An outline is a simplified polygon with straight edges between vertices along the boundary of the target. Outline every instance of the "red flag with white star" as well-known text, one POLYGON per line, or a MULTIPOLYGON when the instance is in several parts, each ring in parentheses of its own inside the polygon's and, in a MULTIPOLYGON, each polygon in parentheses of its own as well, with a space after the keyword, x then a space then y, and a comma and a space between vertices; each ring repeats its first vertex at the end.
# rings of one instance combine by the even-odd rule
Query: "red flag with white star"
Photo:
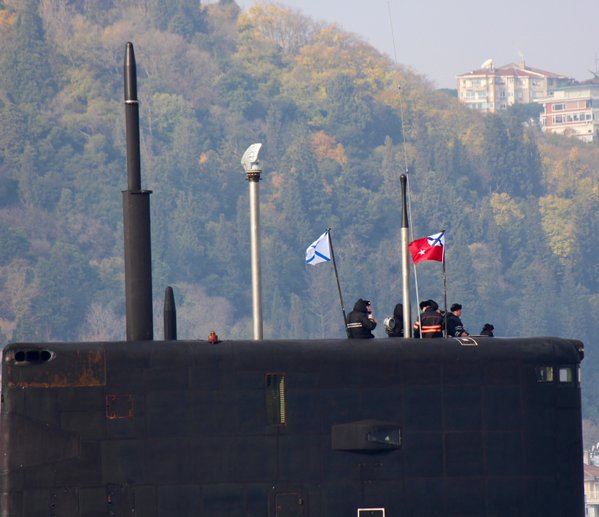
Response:
POLYGON ((417 264, 422 261, 432 260, 442 262, 444 261, 444 251, 445 247, 444 243, 445 237, 445 231, 420 239, 412 241, 409 245, 409 249, 412 255, 414 263, 417 264))

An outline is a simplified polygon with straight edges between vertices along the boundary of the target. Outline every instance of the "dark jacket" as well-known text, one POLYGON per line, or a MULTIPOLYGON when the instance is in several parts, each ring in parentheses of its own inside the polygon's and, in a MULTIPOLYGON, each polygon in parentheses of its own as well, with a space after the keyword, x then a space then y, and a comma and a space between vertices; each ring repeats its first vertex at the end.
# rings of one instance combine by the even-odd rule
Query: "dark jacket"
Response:
POLYGON ((371 330, 375 329, 377 324, 374 320, 368 318, 368 313, 367 308, 368 302, 364 300, 359 299, 354 306, 354 310, 349 313, 347 326, 350 338, 356 338, 363 339, 374 338, 374 336, 371 332, 371 330))
POLYGON ((480 333, 481 336, 485 336, 494 337, 494 327, 492 324, 486 323, 483 327, 480 333))
POLYGON ((399 302, 394 309, 393 316, 391 320, 393 323, 392 327, 386 327, 386 332, 389 337, 404 337, 403 316, 403 305, 399 302))
POLYGON ((447 312, 447 337, 459 337, 466 332, 467 332, 463 325, 463 324, 460 318, 451 312, 447 312))
MULTIPOLYGON (((438 312, 431 307, 428 307, 425 311, 421 313, 420 318, 422 326, 422 338, 430 338, 443 337, 444 317, 438 312)), ((415 337, 420 337, 421 332, 420 323, 418 320, 414 324, 414 333, 415 337)))

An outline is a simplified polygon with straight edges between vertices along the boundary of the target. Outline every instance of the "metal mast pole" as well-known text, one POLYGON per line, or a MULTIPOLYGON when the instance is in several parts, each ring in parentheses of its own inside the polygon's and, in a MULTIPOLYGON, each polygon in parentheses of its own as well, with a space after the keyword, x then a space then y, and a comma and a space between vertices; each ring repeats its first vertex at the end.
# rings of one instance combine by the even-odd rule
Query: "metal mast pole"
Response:
POLYGON ((263 340, 262 300, 261 277, 260 228, 259 193, 258 184, 259 183, 261 170, 255 170, 248 173, 250 204, 251 246, 252 289, 253 317, 253 326, 254 340, 263 340))
POLYGON ((329 226, 328 231, 328 236, 331 253, 337 285, 343 317, 344 323, 344 327, 348 338, 350 337, 350 333, 347 324, 347 318, 344 306, 344 303, 342 295, 337 267, 336 262, 332 240, 331 233, 331 229, 329 226))
POLYGON ((261 143, 256 143, 249 146, 242 156, 241 163, 244 169, 249 186, 250 208, 251 253, 252 287, 253 325, 254 340, 262 340, 263 336, 262 305, 261 270, 260 239, 260 227, 259 194, 258 185, 262 170, 261 164, 259 160, 259 156, 262 145, 261 143))
POLYGON ((402 197, 402 212, 401 235, 402 267, 403 304, 404 337, 408 338, 412 338, 411 309, 410 280, 409 265, 409 230, 406 192, 407 176, 403 173, 400 178, 402 197))
POLYGON ((152 281, 151 268, 150 191, 141 190, 139 114, 139 102, 137 97, 136 66, 133 43, 127 42, 124 66, 124 94, 125 102, 128 190, 123 192, 124 240, 126 319, 126 329, 127 341, 153 340, 153 333, 152 281))

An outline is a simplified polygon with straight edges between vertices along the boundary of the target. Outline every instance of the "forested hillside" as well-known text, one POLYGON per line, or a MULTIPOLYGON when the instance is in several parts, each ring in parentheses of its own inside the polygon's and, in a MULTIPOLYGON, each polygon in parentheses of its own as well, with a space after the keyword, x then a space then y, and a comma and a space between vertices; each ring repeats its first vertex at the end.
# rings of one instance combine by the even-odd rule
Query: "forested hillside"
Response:
MULTIPOLYGON (((160 338, 164 287, 174 286, 181 338, 205 338, 212 328, 223 338, 251 337, 251 293, 248 186, 239 161, 244 150, 253 142, 264 143, 261 193, 263 293, 266 338, 345 336, 332 266, 305 267, 304 250, 326 227, 331 226, 345 303, 349 311, 358 297, 370 298, 380 323, 376 336, 384 337, 382 322, 402 296, 399 245, 400 203, 399 174, 409 170, 414 239, 447 229, 448 301, 464 304, 464 324, 475 333, 489 320, 500 336, 554 335, 582 339, 587 346, 583 370, 583 395, 589 432, 599 417, 599 400, 593 387, 599 380, 594 315, 599 311, 598 212, 599 147, 563 138, 547 138, 518 111, 486 116, 471 112, 445 93, 434 90, 425 78, 395 64, 356 36, 275 5, 262 4, 242 13, 233 0, 204 5, 195 0, 0 0, 0 325, 2 341, 29 340, 122 339, 125 334, 121 190, 126 189, 122 64, 126 41, 134 42, 138 66, 142 151, 142 186, 152 191, 152 240, 156 334, 160 338)), ((442 268, 437 262, 418 265, 420 297, 443 300, 442 268)))

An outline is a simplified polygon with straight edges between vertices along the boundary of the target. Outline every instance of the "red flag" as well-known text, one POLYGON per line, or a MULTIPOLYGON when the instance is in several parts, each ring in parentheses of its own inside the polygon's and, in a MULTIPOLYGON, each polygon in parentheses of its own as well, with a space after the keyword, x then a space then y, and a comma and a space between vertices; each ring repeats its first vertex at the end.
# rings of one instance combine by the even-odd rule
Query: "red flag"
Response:
POLYGON ((444 243, 445 231, 420 239, 416 240, 409 244, 409 249, 412 255, 414 263, 417 264, 422 261, 433 260, 443 262, 444 258, 444 243))

